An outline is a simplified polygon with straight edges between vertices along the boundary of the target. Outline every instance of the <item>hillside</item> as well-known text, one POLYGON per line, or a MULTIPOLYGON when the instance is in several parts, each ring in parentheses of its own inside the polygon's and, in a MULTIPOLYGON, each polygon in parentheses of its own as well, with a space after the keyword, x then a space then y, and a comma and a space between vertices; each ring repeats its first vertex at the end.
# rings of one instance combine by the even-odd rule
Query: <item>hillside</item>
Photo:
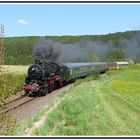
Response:
MULTIPOLYGON (((106 61, 124 60, 127 58, 129 58, 124 54, 126 53, 122 47, 132 43, 137 45, 135 46, 137 47, 140 43, 138 40, 140 32, 140 31, 129 31, 127 32, 120 32, 111 34, 103 35, 93 35, 73 36, 48 36, 42 37, 38 36, 20 37, 9 37, 5 38, 4 42, 6 53, 5 64, 16 65, 26 65, 34 63, 34 59, 33 50, 34 45, 38 43, 41 40, 50 40, 64 44, 75 44, 81 42, 82 46, 86 47, 88 41, 92 41, 94 45, 95 43, 100 45, 105 44, 104 46, 111 46, 112 49, 113 48, 117 48, 117 49, 107 53, 106 56, 106 61), (124 39, 123 43, 122 40, 122 39, 124 39), (111 41, 111 45, 110 44, 111 41)), ((93 61, 97 59, 98 58, 98 54, 90 54, 94 56, 92 57, 91 58, 91 62, 93 59, 93 61)), ((140 59, 140 58, 135 58, 132 60, 137 61, 139 61, 140 59)), ((105 58, 99 58, 99 61, 105 60, 105 58)), ((74 61, 80 61, 77 57, 77 60, 74 61)), ((84 61, 88 61, 90 60, 86 60, 84 61)), ((131 57, 131 56, 132 55, 128 56, 131 57)))

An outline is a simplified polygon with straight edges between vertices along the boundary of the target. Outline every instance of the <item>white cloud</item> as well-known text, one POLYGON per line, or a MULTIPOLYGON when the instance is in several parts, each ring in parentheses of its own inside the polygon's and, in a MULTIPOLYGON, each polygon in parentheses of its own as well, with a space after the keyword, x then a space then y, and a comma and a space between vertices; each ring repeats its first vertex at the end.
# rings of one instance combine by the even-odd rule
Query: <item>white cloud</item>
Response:
POLYGON ((19 19, 18 22, 19 23, 23 25, 29 24, 28 23, 28 21, 23 19, 19 19))

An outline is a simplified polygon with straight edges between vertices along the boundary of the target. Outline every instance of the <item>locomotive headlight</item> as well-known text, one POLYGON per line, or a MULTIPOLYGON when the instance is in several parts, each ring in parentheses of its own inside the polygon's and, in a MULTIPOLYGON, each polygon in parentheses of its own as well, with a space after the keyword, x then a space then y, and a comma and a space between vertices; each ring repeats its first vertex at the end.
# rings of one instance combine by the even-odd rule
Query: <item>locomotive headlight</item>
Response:
POLYGON ((32 68, 32 71, 35 71, 35 68, 32 68))

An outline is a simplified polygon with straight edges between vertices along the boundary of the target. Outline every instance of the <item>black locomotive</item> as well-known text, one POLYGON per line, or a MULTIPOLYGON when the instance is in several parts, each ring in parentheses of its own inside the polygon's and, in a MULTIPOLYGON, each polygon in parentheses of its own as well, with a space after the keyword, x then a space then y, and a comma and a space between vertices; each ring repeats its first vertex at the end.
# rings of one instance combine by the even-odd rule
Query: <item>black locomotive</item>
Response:
POLYGON ((62 65, 57 64, 53 62, 47 62, 49 63, 43 62, 35 61, 37 62, 33 65, 29 67, 28 71, 28 75, 26 79, 25 78, 25 83, 23 87, 24 91, 30 95, 41 95, 39 96, 45 95, 49 92, 61 86, 63 81, 62 80, 63 76, 64 76, 66 71, 67 71, 67 67, 62 65))

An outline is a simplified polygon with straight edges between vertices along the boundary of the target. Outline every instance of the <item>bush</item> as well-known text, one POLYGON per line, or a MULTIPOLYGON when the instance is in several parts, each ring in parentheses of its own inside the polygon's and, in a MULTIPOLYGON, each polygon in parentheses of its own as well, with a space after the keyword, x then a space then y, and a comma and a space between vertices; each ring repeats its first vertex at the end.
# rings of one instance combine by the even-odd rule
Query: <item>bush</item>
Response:
POLYGON ((118 73, 118 71, 116 70, 110 70, 105 73, 108 75, 114 75, 118 73))

